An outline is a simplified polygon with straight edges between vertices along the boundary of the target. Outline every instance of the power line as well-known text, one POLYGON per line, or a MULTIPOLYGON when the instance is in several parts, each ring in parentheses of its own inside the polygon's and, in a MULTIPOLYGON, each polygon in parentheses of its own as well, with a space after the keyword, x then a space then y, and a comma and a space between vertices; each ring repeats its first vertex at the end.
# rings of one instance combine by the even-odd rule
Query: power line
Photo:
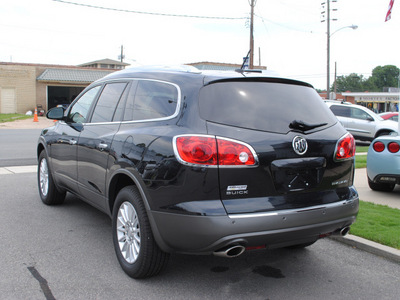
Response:
POLYGON ((168 17, 194 18, 203 19, 209 19, 230 20, 241 20, 249 18, 247 17, 230 17, 210 16, 206 16, 188 15, 172 14, 162 13, 150 12, 138 11, 123 9, 99 6, 87 4, 68 1, 60 0, 53 0, 53 1, 62 3, 67 4, 86 7, 105 10, 121 12, 130 13, 149 15, 161 16, 168 17))

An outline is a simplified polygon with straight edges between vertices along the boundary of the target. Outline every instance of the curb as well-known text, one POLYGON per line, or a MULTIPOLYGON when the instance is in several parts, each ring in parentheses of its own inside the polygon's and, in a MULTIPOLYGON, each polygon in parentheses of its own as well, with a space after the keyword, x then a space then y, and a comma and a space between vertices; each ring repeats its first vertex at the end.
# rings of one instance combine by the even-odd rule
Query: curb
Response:
POLYGON ((366 155, 369 153, 367 152, 360 152, 358 153, 354 154, 356 155, 366 155))
POLYGON ((349 234, 343 237, 339 236, 331 236, 330 238, 334 240, 351 246, 370 253, 387 259, 395 262, 400 263, 400 250, 373 242, 363 238, 349 234))

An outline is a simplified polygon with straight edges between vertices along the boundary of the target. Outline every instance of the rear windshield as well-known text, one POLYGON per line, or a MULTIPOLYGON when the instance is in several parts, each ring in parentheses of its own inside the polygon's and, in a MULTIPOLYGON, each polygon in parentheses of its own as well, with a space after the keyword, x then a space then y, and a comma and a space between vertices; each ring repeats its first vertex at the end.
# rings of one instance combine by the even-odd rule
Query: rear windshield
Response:
POLYGON ((250 82, 231 81, 227 82, 216 82, 201 88, 199 101, 200 109, 200 114, 203 119, 213 122, 245 128, 280 133, 286 133, 292 129, 288 125, 296 120, 313 125, 318 124, 325 124, 317 129, 322 129, 332 125, 337 122, 335 117, 313 88, 304 86, 283 83, 261 82, 250 82))

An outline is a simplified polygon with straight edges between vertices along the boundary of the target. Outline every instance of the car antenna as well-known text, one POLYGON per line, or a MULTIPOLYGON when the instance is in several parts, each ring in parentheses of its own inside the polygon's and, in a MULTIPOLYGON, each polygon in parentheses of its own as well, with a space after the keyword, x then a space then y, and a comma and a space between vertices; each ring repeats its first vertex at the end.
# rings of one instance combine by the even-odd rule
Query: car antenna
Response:
POLYGON ((235 72, 241 73, 244 77, 244 75, 243 73, 247 72, 258 73, 262 73, 262 70, 254 69, 245 69, 246 63, 248 60, 251 50, 249 50, 246 56, 243 60, 243 62, 240 69, 235 69, 235 72))

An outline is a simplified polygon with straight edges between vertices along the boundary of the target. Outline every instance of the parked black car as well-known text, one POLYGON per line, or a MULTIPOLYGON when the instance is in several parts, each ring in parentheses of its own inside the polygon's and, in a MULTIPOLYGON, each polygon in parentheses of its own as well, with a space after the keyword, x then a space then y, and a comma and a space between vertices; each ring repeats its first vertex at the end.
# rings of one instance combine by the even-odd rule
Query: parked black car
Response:
POLYGON ((169 253, 212 254, 228 257, 239 256, 244 250, 284 247, 306 247, 320 238, 333 234, 346 234, 356 217, 358 210, 358 194, 353 185, 355 144, 353 138, 342 126, 309 84, 284 78, 272 77, 260 72, 229 72, 209 73, 187 68, 144 68, 123 70, 109 75, 86 88, 68 108, 57 107, 47 113, 47 118, 59 120, 54 127, 43 130, 38 143, 38 182, 40 197, 48 205, 63 203, 66 192, 71 192, 112 217, 112 232, 115 251, 123 270, 131 277, 140 278, 156 275, 166 266, 169 253))

